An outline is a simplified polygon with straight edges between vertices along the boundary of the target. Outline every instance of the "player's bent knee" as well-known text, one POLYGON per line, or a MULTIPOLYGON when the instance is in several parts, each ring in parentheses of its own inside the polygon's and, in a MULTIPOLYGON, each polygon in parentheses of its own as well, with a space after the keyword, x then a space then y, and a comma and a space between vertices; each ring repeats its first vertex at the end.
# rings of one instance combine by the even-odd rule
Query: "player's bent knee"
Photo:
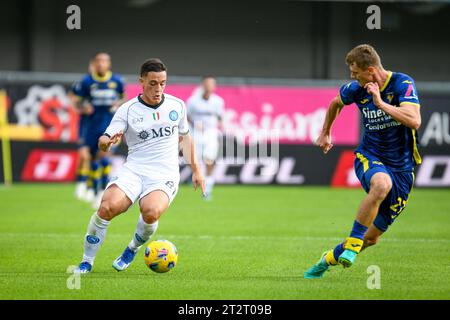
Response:
POLYGON ((105 220, 109 221, 122 212, 118 203, 114 203, 114 202, 115 201, 103 200, 100 205, 98 212, 99 217, 105 220))
POLYGON ((155 212, 154 212, 150 214, 148 213, 146 214, 142 214, 143 219, 145 223, 150 224, 152 224, 159 220, 161 214, 159 214, 155 212))
POLYGON ((392 183, 389 177, 381 176, 380 176, 371 181, 371 185, 370 192, 373 196, 380 200, 382 200, 387 196, 390 191, 392 187, 392 183))
POLYGON ((149 224, 152 224, 158 221, 164 210, 162 207, 156 206, 147 206, 149 207, 144 207, 141 209, 141 213, 144 221, 145 222, 149 224))
POLYGON ((103 219, 109 221, 112 219, 111 206, 110 208, 109 204, 104 201, 103 201, 100 206, 97 212, 98 216, 103 219))

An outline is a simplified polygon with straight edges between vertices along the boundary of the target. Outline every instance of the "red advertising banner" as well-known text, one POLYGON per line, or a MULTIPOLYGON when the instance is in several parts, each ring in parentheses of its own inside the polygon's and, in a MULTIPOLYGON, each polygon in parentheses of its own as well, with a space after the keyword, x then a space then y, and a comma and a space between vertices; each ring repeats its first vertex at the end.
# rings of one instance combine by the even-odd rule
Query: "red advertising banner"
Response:
POLYGON ((29 154, 25 164, 22 170, 21 180, 31 182, 69 182, 75 180, 76 171, 76 167, 78 154, 76 150, 57 150, 33 149, 29 154))
POLYGON ((360 187, 360 183, 358 179, 354 170, 354 166, 355 156, 353 150, 346 150, 341 152, 332 178, 331 185, 334 187, 360 187))
MULTIPOLYGON (((338 88, 316 88, 236 85, 221 85, 215 92, 225 100, 225 111, 223 122, 226 133, 236 136, 242 142, 263 131, 276 131, 280 142, 286 144, 312 144, 320 133, 329 103, 338 93, 338 88)), ((359 121, 358 110, 353 106, 345 107, 333 127, 333 144, 338 145, 357 145, 359 138, 359 121)), ((186 101, 199 88, 195 85, 185 85, 173 84, 166 87, 164 91, 186 101)), ((137 84, 127 84, 126 89, 127 98, 132 98, 142 92, 141 86, 137 84)))

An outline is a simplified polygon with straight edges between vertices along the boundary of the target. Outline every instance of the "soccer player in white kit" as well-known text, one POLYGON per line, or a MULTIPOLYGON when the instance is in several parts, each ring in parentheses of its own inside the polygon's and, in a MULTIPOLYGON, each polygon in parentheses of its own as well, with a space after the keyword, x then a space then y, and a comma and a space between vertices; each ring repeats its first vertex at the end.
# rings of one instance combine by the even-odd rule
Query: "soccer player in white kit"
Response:
POLYGON ((205 193, 205 183, 196 158, 194 144, 189 132, 185 105, 183 101, 164 92, 167 78, 166 67, 159 59, 149 59, 141 66, 140 79, 144 92, 120 106, 104 134, 99 139, 100 150, 106 151, 124 135, 128 146, 128 158, 116 176, 111 179, 104 193, 99 209, 91 217, 85 238, 83 259, 75 273, 87 273, 91 271, 98 250, 104 240, 107 228, 113 218, 126 211, 139 198, 140 213, 135 233, 125 250, 112 264, 117 271, 123 271, 130 265, 140 247, 147 242, 157 229, 159 218, 177 195, 179 180, 179 145, 186 161, 191 165, 194 190, 199 186, 205 193))
POLYGON ((206 169, 206 176, 205 180, 206 190, 205 199, 210 201, 214 183, 215 185, 214 172, 215 162, 218 156, 219 146, 219 136, 222 125, 222 120, 224 109, 224 100, 214 92, 216 88, 216 81, 214 77, 210 76, 204 76, 201 86, 199 90, 195 90, 191 97, 187 100, 188 120, 192 129, 192 134, 194 138, 198 158, 204 162, 206 169))

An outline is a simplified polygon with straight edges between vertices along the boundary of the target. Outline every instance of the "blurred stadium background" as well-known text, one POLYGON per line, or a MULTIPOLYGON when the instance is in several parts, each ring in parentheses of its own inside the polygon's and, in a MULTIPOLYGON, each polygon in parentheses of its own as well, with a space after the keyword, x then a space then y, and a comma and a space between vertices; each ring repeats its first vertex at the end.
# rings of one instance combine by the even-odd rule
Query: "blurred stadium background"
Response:
MULTIPOLYGON (((257 130, 278 129, 281 135, 280 162, 266 159, 258 164, 218 162, 216 174, 218 184, 321 186, 326 188, 310 189, 301 198, 304 206, 314 193, 316 203, 327 199, 328 186, 359 188, 359 183, 353 173, 353 150, 358 143, 361 131, 360 115, 355 106, 345 108, 334 129, 335 148, 326 156, 312 143, 319 132, 328 103, 337 93, 339 86, 349 81, 349 71, 343 60, 347 51, 359 43, 370 43, 379 51, 385 69, 407 73, 415 79, 422 106, 422 125, 419 131, 423 163, 416 172, 416 187, 450 188, 450 1, 378 1, 381 11, 381 30, 368 30, 366 26, 368 1, 318 1, 274 0, 270 1, 142 0, 107 1, 20 0, 2 2, 0 25, 0 87, 6 95, 0 97, 0 132, 2 143, 0 181, 70 183, 75 180, 78 116, 72 109, 67 94, 69 87, 86 73, 89 59, 97 50, 111 53, 114 72, 120 73, 126 80, 128 99, 138 92, 137 76, 140 65, 148 57, 159 57, 168 65, 169 83, 165 91, 186 100, 206 73, 217 76, 218 92, 225 100, 225 126, 227 134, 242 143, 257 130), (81 30, 68 30, 66 7, 76 3, 81 9, 81 30)), ((43 184, 21 185, 19 191, 32 195, 30 205, 42 208, 40 223, 58 216, 62 203, 70 203, 71 209, 85 212, 75 224, 50 226, 36 224, 36 232, 72 232, 71 242, 66 241, 67 247, 81 254, 81 239, 91 208, 72 204, 72 186, 45 189, 43 184), (61 202, 50 205, 51 194, 40 194, 39 190, 57 194, 61 202)), ((3 246, 2 253, 8 252, 6 261, 12 266, 16 255, 8 250, 7 239, 21 239, 20 229, 6 212, 24 212, 20 205, 21 197, 1 188, 3 246)), ((439 189, 440 194, 426 193, 417 209, 426 210, 429 202, 436 206, 436 243, 448 251, 448 240, 442 239, 448 229, 448 197, 439 189)), ((344 231, 363 193, 356 190, 339 190, 334 204, 350 215, 340 225, 344 231), (350 201, 352 209, 342 207, 350 201)), ((276 199, 284 204, 283 193, 292 200, 284 206, 286 219, 297 198, 293 188, 282 188, 276 199)), ((240 198, 241 192, 231 188, 222 194, 237 198, 250 215, 253 206, 240 198)), ((28 288, 19 281, 4 289, 6 297, 14 297, 14 288, 28 288)), ((121 146, 115 157, 116 168, 124 159, 127 147, 121 146)), ((44 296, 38 289, 23 297, 51 297, 52 286, 44 296)), ((62 267, 74 262, 74 254, 64 253, 62 267)), ((231 202, 218 198, 218 207, 232 210, 231 202)), ((256 220, 271 226, 270 218, 264 223, 257 214, 246 218, 249 224, 256 220)), ((250 231, 241 226, 235 233, 266 233, 257 228, 250 231)), ((319 248, 312 247, 304 262, 305 268, 319 248)), ((270 291, 254 290, 256 297, 271 298, 270 291)), ((448 298, 448 283, 435 296, 448 298)), ((174 233, 187 231, 168 220, 174 233)), ((189 168, 182 167, 182 178, 187 182, 189 168)), ((190 199, 188 209, 197 211, 195 201, 190 199)), ((209 297, 200 293, 192 296, 180 294, 176 297, 209 297)), ((286 226, 285 234, 295 235, 297 231, 286 226)), ((309 298, 325 297, 308 290, 309 298)), ((334 229, 327 225, 328 236, 335 237, 334 229)), ((419 230, 423 220, 416 220, 414 230, 419 230)), ((285 297, 298 298, 288 290, 285 297)), ((416 286, 412 293, 421 291, 420 283, 416 286)), ((301 231, 314 229, 302 224, 301 231)), ((258 193, 249 187, 253 196, 258 198, 258 193)), ((211 230, 201 225, 199 232, 211 230)), ((273 191, 264 193, 268 200, 273 191)), ((336 292, 333 297, 347 297, 336 292)), ((425 241, 421 252, 428 250, 425 241)), ((305 207, 315 212, 312 204, 305 207)), ((223 297, 218 292, 210 297, 223 297)), ((402 288, 403 283, 398 282, 396 288, 402 288)), ((192 222, 192 230, 199 227, 192 222)), ((185 245, 185 252, 193 249, 185 245)), ((426 296, 419 293, 412 298, 426 296)), ((224 247, 223 255, 230 254, 224 247)))
POLYGON ((450 1, 381 2, 382 30, 367 30, 367 2, 285 1, 201 1, 146 0, 108 1, 75 1, 81 9, 81 30, 68 30, 66 25, 68 1, 44 1, 23 0, 3 2, 2 11, 7 12, 1 20, 0 87, 6 90, 13 179, 17 181, 73 180, 74 153, 60 153, 53 156, 35 152, 42 149, 73 149, 77 133, 77 115, 71 112, 66 93, 69 86, 86 72, 88 61, 94 52, 102 50, 111 53, 114 71, 122 74, 127 82, 129 97, 136 92, 137 72, 142 61, 149 57, 161 57, 169 67, 169 92, 186 100, 204 73, 218 76, 219 94, 224 96, 227 110, 225 124, 228 133, 244 136, 257 129, 280 128, 283 136, 281 148, 281 177, 263 178, 259 177, 260 168, 250 168, 242 174, 242 167, 218 169, 218 179, 224 183, 279 183, 283 184, 346 185, 358 184, 346 173, 351 172, 351 156, 346 155, 359 140, 359 115, 352 107, 345 110, 337 132, 336 149, 329 157, 322 157, 318 149, 310 146, 317 134, 329 99, 350 76, 344 61, 345 53, 356 44, 369 42, 378 49, 386 68, 408 73, 416 80, 422 104, 423 123, 420 132, 424 164, 419 168, 417 186, 450 186, 450 142, 449 119, 450 89, 450 61, 444 57, 450 56, 450 1), (50 159, 51 166, 37 166, 42 159, 50 159))

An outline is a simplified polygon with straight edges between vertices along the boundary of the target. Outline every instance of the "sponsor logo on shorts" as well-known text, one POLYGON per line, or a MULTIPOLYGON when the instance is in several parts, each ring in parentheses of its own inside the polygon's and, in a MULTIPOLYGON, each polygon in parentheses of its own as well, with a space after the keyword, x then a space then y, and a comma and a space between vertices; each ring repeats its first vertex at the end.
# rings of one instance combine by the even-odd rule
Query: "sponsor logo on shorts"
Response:
POLYGON ((174 182, 172 181, 167 181, 165 184, 168 188, 173 189, 174 187, 174 182))

